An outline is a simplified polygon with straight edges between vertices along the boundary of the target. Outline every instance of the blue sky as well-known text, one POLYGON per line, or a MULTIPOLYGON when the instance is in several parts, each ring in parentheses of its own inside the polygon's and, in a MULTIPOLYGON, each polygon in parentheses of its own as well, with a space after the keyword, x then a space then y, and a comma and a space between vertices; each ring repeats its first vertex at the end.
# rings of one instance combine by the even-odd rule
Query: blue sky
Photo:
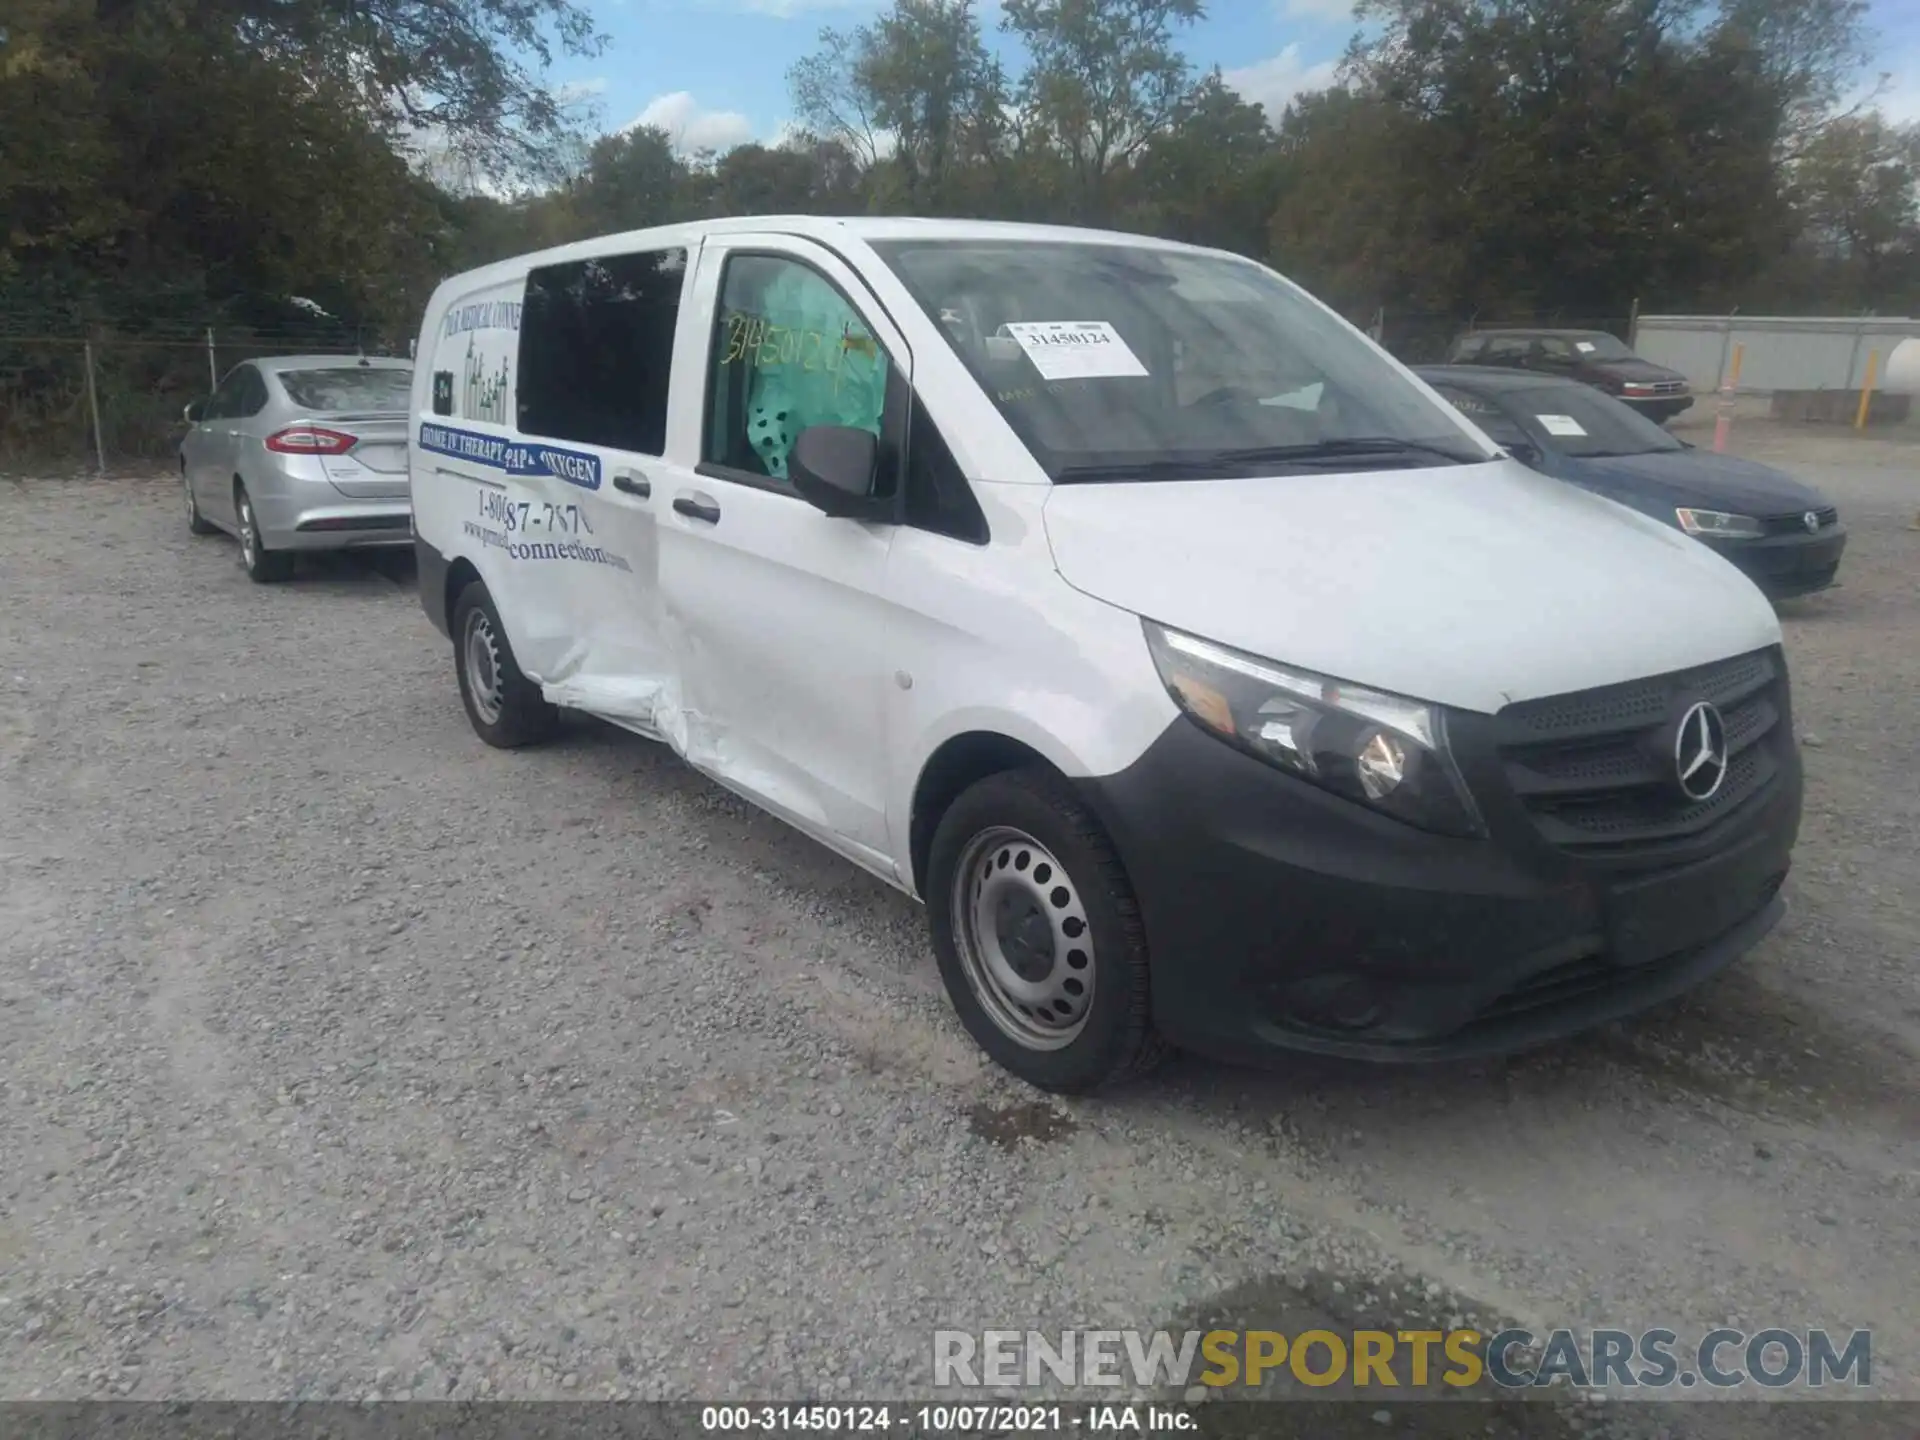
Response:
MULTIPOLYGON (((776 140, 791 117, 785 74, 794 60, 813 51, 821 26, 857 26, 882 8, 883 0, 584 0, 609 42, 597 57, 561 59, 551 74, 556 84, 591 107, 601 129, 618 129, 642 118, 667 130, 683 149, 724 148, 748 139, 776 140)), ((1185 33, 1182 45, 1199 68, 1219 65, 1247 98, 1265 104, 1272 115, 1297 91, 1326 84, 1351 33, 1351 0, 1214 0, 1208 18, 1185 33)), ((1901 120, 1920 121, 1920 7, 1911 0, 1873 0, 1871 23, 1880 38, 1876 68, 1895 72, 1884 107, 1901 120)), ((998 33, 998 0, 982 0, 981 12, 990 43, 1010 49, 998 33)))

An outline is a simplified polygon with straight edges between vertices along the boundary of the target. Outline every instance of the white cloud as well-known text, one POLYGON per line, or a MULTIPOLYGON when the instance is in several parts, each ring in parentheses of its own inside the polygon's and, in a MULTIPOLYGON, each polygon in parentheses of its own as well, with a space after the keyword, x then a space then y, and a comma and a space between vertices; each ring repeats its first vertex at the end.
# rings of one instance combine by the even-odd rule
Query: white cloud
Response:
POLYGON ((655 97, 625 129, 645 126, 658 128, 666 133, 676 150, 687 152, 706 150, 723 151, 753 138, 753 123, 740 112, 707 109, 701 106, 689 91, 679 91, 655 97))
POLYGON ((1223 73, 1223 81, 1248 101, 1264 106, 1270 121, 1277 122, 1289 101, 1302 93, 1328 88, 1335 80, 1339 63, 1336 58, 1309 64, 1303 61, 1298 42, 1288 45, 1276 55, 1244 67, 1227 70, 1223 73))
POLYGON ((1355 0, 1278 0, 1278 7, 1286 18, 1335 22, 1349 22, 1353 21, 1355 0))

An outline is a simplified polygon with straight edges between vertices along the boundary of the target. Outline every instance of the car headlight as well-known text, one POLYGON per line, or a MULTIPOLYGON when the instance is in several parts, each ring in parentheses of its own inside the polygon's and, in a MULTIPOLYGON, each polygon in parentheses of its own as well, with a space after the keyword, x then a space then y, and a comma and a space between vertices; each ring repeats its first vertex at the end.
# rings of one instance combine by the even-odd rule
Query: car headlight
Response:
POLYGON ((1174 701, 1195 722, 1224 741, 1287 772, 1357 802, 1428 830, 1464 837, 1483 833, 1481 822, 1447 748, 1443 714, 1436 706, 1292 669, 1145 620, 1146 638, 1160 677, 1174 701))
POLYGON ((1764 533, 1760 522, 1752 517, 1731 513, 1681 507, 1674 512, 1681 529, 1690 535, 1713 538, 1758 538, 1764 533))

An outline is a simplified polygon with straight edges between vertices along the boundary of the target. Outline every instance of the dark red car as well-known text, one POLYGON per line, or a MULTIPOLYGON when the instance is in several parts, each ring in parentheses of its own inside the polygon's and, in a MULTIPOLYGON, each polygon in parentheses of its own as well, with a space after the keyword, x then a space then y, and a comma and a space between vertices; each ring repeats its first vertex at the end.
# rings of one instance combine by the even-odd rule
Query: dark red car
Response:
POLYGON ((1475 330, 1455 340, 1445 363, 1457 365, 1485 365, 1536 371, 1584 383, 1610 394, 1656 422, 1664 422, 1694 404, 1686 377, 1642 358, 1616 337, 1603 331, 1534 329, 1475 330))

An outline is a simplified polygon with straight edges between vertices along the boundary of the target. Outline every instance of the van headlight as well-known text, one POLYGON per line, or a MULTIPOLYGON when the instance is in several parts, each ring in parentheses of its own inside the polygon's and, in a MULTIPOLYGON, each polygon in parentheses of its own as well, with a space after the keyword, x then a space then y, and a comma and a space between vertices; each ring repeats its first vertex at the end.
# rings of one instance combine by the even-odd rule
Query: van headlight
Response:
POLYGON ((1681 530, 1692 536, 1715 538, 1757 538, 1763 534, 1763 527, 1757 519, 1745 515, 1682 507, 1674 511, 1681 530))
POLYGON ((1198 724, 1226 742, 1285 771, 1345 797, 1425 829, 1457 836, 1481 835, 1484 828, 1447 748, 1442 711, 1436 706, 1286 667, 1144 620, 1145 633, 1158 673, 1175 703, 1198 724))

